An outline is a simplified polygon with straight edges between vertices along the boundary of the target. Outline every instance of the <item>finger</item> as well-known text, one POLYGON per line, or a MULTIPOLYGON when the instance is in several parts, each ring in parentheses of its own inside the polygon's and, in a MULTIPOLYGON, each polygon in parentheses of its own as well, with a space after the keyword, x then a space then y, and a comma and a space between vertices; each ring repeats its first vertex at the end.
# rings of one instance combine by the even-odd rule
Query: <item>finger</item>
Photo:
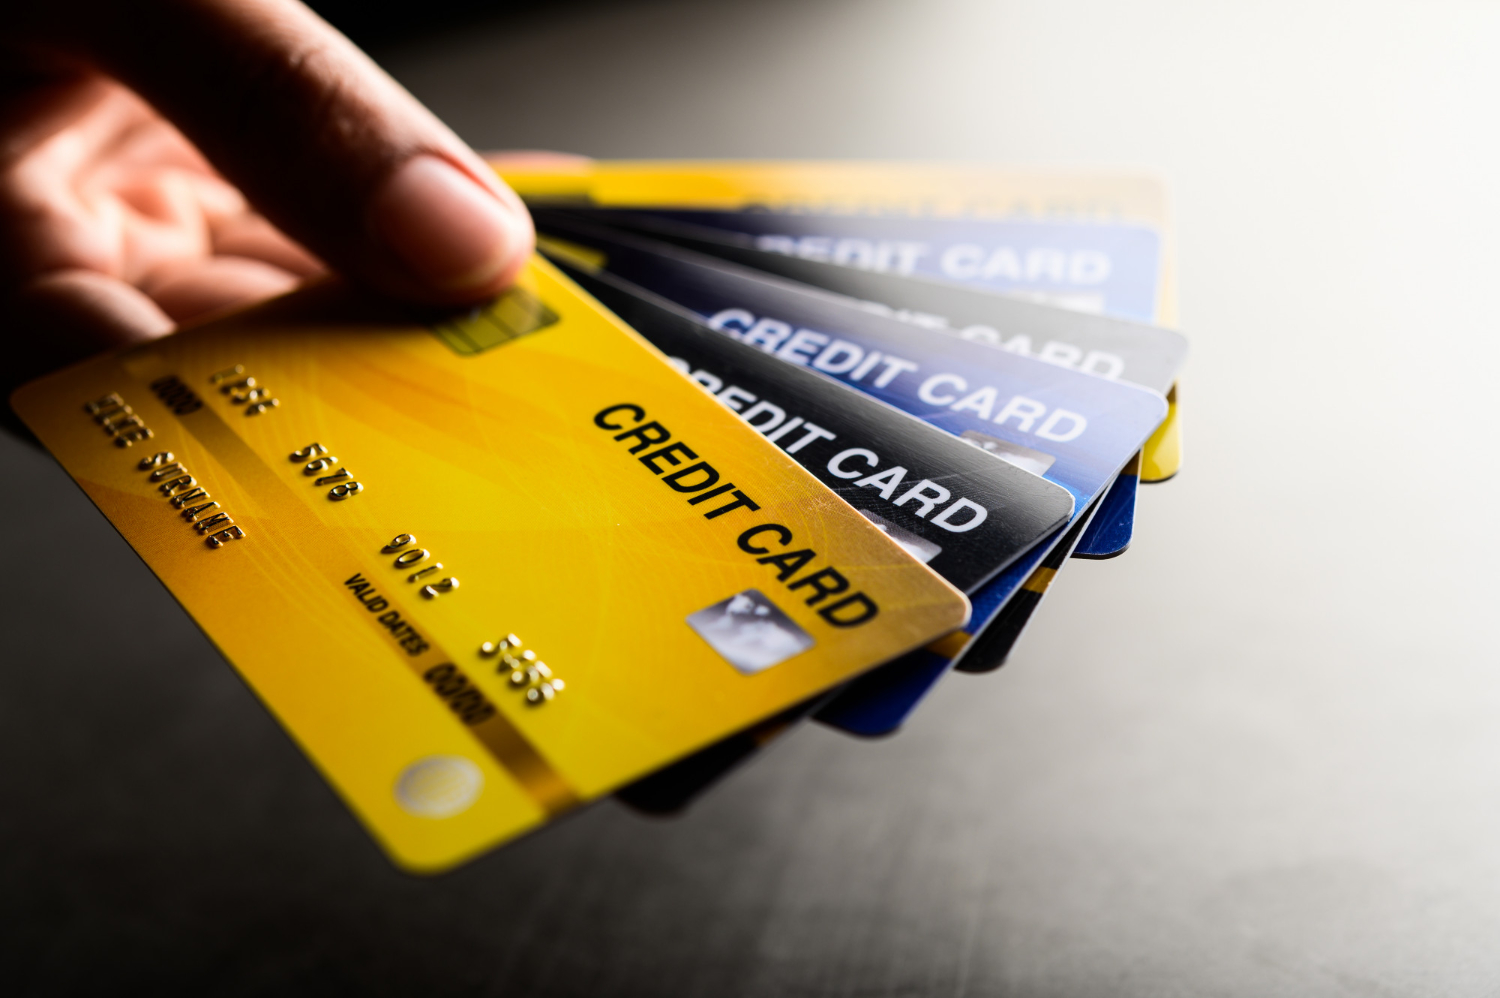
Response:
POLYGON ((32 280, 15 293, 8 306, 7 328, 27 334, 25 340, 55 341, 54 348, 68 351, 72 360, 106 348, 147 341, 170 333, 175 324, 145 293, 124 282, 92 271, 79 269, 54 272, 32 280))
POLYGON ((50 370, 84 359, 105 348, 150 340, 170 333, 174 323, 148 296, 128 284, 90 270, 56 271, 29 281, 7 300, 3 317, 4 327, 10 334, 7 341, 8 355, 0 388, 7 397, 12 389, 50 370))
POLYGON ((172 319, 180 323, 186 323, 216 312, 253 303, 292 290, 301 280, 292 273, 259 260, 229 256, 187 260, 162 266, 142 283, 141 288, 172 319))
POLYGON ((438 302, 468 301, 499 290, 512 279, 531 252, 532 229, 520 201, 444 126, 343 37, 293 0, 165 0, 132 4, 95 0, 61 26, 45 11, 27 14, 62 48, 82 46, 80 55, 126 82, 174 122, 276 226, 339 269, 375 287, 413 299, 438 302))
MULTIPOLYGON (((85 269, 127 279, 126 253, 120 233, 123 217, 117 198, 97 197, 83 185, 104 149, 113 145, 121 132, 131 130, 144 108, 117 85, 106 85, 93 78, 78 78, 75 106, 87 103, 88 111, 29 148, 10 150, 17 154, 0 164, 0 278, 7 291, 38 276, 60 270, 85 269)), ((53 107, 70 103, 65 92, 53 93, 53 107)), ((47 131, 41 124, 29 129, 19 120, 20 130, 36 134, 47 131)), ((35 109, 46 119, 49 107, 35 109)))
POLYGON ((154 172, 139 171, 103 190, 82 190, 81 196, 96 218, 117 217, 122 270, 119 275, 144 289, 143 282, 161 261, 205 258, 210 251, 210 236, 193 182, 179 171, 162 170, 154 172))
MULTIPOLYGON (((113 164, 111 168, 95 172, 94 184, 108 187, 113 194, 135 210, 138 222, 145 227, 152 222, 163 223, 179 231, 199 232, 205 222, 204 244, 196 254, 180 253, 176 256, 201 258, 206 253, 253 258, 305 278, 326 272, 326 265, 250 209, 241 193, 202 163, 201 170, 189 168, 162 169, 161 160, 171 160, 169 148, 167 154, 140 166, 113 164)), ((160 130, 186 147, 187 143, 163 123, 160 130)), ((150 144, 161 147, 168 144, 153 137, 150 144)), ((158 253, 147 260, 165 258, 168 254, 158 253)))
POLYGON ((322 262, 276 229, 262 215, 243 214, 219 220, 210 220, 214 254, 244 257, 262 261, 302 278, 316 276, 327 269, 322 262))

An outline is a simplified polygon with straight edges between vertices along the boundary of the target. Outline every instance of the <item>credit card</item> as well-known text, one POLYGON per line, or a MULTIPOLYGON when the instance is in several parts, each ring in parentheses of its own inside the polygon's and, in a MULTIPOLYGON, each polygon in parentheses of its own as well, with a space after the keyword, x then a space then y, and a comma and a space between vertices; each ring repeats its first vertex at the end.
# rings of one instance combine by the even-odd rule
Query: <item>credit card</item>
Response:
MULTIPOLYGON (((1106 332, 1094 336, 1106 343, 1089 345, 1086 331, 1054 340, 1043 308, 1031 328, 989 314, 984 299, 1006 294, 1027 301, 1093 314, 1145 320, 1155 314, 1161 271, 1161 239, 1151 227, 1058 221, 895 219, 764 212, 661 212, 627 214, 657 221, 650 234, 676 242, 661 225, 691 226, 701 236, 687 247, 712 252, 702 234, 714 233, 746 240, 755 256, 741 252, 730 259, 795 280, 894 307, 896 317, 1021 354, 1166 391, 1147 365, 1125 363, 1106 332), (971 298, 941 293, 970 287, 971 298)), ((1137 475, 1119 475, 1107 500, 1117 515, 1093 518, 1074 552, 1083 557, 1108 558, 1125 552, 1132 540, 1137 475)), ((1180 467, 1179 434, 1164 432, 1165 424, 1142 448, 1166 478, 1180 467)), ((1067 326, 1065 318, 1049 324, 1067 326)))
POLYGON ((501 163, 496 169, 511 187, 527 199, 584 202, 609 207, 672 207, 718 211, 753 209, 818 214, 964 218, 1042 218, 1164 227, 1167 203, 1160 182, 1150 176, 1008 169, 985 165, 905 162, 733 160, 575 160, 566 162, 501 163))
POLYGON ((985 452, 900 410, 831 379, 824 378, 715 331, 691 313, 608 272, 588 269, 561 256, 553 260, 573 281, 660 350, 674 366, 781 449, 888 534, 907 551, 962 591, 973 592, 1073 517, 1073 497, 1066 489, 985 452), (902 484, 890 493, 867 482, 902 468, 902 484))
POLYGON ((1058 308, 921 277, 874 271, 762 249, 751 236, 674 221, 673 216, 654 213, 542 208, 536 213, 544 225, 549 218, 570 219, 618 228, 859 300, 870 308, 925 330, 937 331, 1108 379, 1125 381, 1165 393, 1171 386, 1187 354, 1187 341, 1180 333, 1152 325, 1058 308))
MULTIPOLYGON (((913 273, 922 262, 933 275, 952 282, 992 282, 1011 292, 1072 307, 1128 316, 1141 311, 1142 285, 1155 290, 1150 318, 1167 323, 1176 316, 1168 222, 1160 192, 1125 180, 1105 191, 1096 178, 1053 177, 1040 178, 1000 174, 948 174, 942 180, 977 185, 990 200, 973 211, 952 201, 953 188, 939 190, 930 167, 901 175, 927 201, 892 200, 890 189, 869 181, 868 171, 884 172, 879 164, 865 166, 866 180, 834 164, 599 164, 579 193, 555 203, 617 206, 592 210, 682 223, 752 239, 763 249, 803 259, 830 261, 883 273, 913 273), (1105 227, 1119 222, 1136 232, 1112 239, 1105 227), (838 198, 855 190, 863 191, 860 204, 838 198), (1141 238, 1141 232, 1160 232, 1163 239, 1141 238), (817 193, 828 200, 817 208, 817 193), (1056 224, 1057 238, 1046 230, 1056 224)), ((1132 537, 1137 482, 1165 482, 1180 470, 1182 449, 1176 385, 1167 389, 1168 416, 1144 446, 1140 459, 1118 477, 1072 552, 1078 558, 1105 558, 1124 552, 1132 537)), ((1007 612, 1008 650, 1029 614, 1039 605, 1039 596, 1007 612)), ((997 641, 969 651, 974 666, 994 669, 1004 660, 992 657, 997 641)), ((1027 582, 1042 593, 1055 572, 1039 569, 1044 577, 1027 582)))
MULTIPOLYGON (((584 161, 559 170, 548 167, 501 171, 517 190, 533 202, 659 211, 700 210, 717 214, 773 215, 781 219, 823 216, 840 218, 866 217, 878 220, 945 219, 1111 224, 1151 228, 1162 235, 1155 321, 1170 325, 1176 319, 1174 255, 1165 198, 1160 184, 1152 178, 1086 175, 927 164, 878 163, 633 161, 584 161)), ((1143 481, 1164 481, 1177 471, 1182 456, 1175 385, 1168 393, 1169 415, 1144 448, 1143 481)), ((1134 502, 1129 479, 1123 474, 1111 488, 1106 503, 1134 502)), ((1055 571, 1038 567, 1035 578, 1019 580, 1032 587, 1045 589, 1055 571)), ((954 263, 973 266, 973 249, 955 249, 954 263)), ((980 248, 999 249, 1006 242, 978 240, 980 248)), ((812 243, 798 246, 796 251, 817 254, 819 247, 812 243)), ((1091 521, 1103 525, 1111 521, 1106 514, 1091 521)), ((978 275, 996 254, 986 254, 978 275)), ((801 233, 815 238, 821 233, 805 228, 801 233)), ((1045 274, 1045 257, 1034 268, 1045 274)), ((996 273, 1008 262, 1001 253, 996 273)), ((1035 599, 1026 599, 1027 612, 1035 607, 1035 599)), ((949 278, 973 276, 954 271, 949 278)), ((971 662, 981 649, 969 649, 971 662)), ((1110 308, 1107 295, 1099 305, 1110 308)))
MULTIPOLYGON (((832 263, 875 273, 916 277, 988 290, 1045 304, 1142 323, 1165 323, 1176 317, 1169 250, 1164 232, 1156 226, 1075 221, 1068 219, 1027 220, 900 218, 871 218, 763 211, 688 212, 665 209, 649 212, 653 217, 748 238, 757 249, 803 260, 832 263)), ((1141 482, 1166 482, 1181 469, 1182 452, 1174 390, 1169 417, 1143 448, 1141 482)), ((1066 358, 1077 343, 1052 346, 1045 342, 1034 348, 1043 359, 1066 358)), ((981 322, 970 327, 972 339, 995 343, 981 322)), ((1126 375, 1126 379, 1167 392, 1171 387, 1126 375)), ((1029 353, 1033 344, 1014 344, 1013 338, 1004 348, 1029 353)))
MULTIPOLYGON (((899 272, 894 265, 874 266, 895 256, 887 241, 818 238, 819 254, 806 247, 813 237, 774 236, 753 236, 735 227, 822 225, 843 221, 810 216, 770 216, 759 212, 742 222, 721 222, 721 213, 644 212, 571 208, 562 215, 609 225, 864 301, 922 329, 942 331, 1011 352, 1165 392, 1170 390, 1188 350, 1185 338, 1175 331, 1101 316, 1089 316, 899 272), (862 247, 865 266, 857 266, 861 254, 840 251, 851 241, 862 247)), ((1121 473, 1107 499, 1110 514, 1097 517, 1077 547, 1079 557, 1106 558, 1122 553, 1131 541, 1137 472, 1121 473)), ((558 209, 543 209, 536 213, 543 220, 558 209)), ((1108 256, 1099 268, 1109 271, 1108 256)), ((1152 439, 1178 439, 1154 434, 1152 439)))
MULTIPOLYGON (((798 214, 646 211, 574 207, 539 209, 539 218, 561 209, 574 217, 597 220, 784 277, 890 308, 889 314, 918 326, 956 334, 994 347, 1168 392, 1169 415, 1143 448, 1144 454, 1179 453, 1174 381, 1186 354, 1186 340, 1175 331, 1099 316, 1087 316, 896 272, 901 255, 873 238, 850 247, 832 238, 789 236, 786 232, 835 231, 844 218, 798 214), (850 266, 830 261, 845 258, 850 266)), ((1091 512, 1087 530, 1070 534, 1068 548, 1072 557, 1099 559, 1121 554, 1131 542, 1141 455, 1129 462, 1091 512)), ((1058 569, 1042 566, 1019 590, 1020 603, 1004 611, 1006 641, 994 637, 964 654, 974 671, 996 669, 1024 628, 1058 569)), ((933 244, 934 233, 908 228, 905 234, 927 240, 907 255, 919 258, 933 244)), ((861 684, 873 689, 883 678, 873 674, 861 684)), ((886 672, 900 672, 894 664, 886 672)))
MULTIPOLYGON (((1164 417, 1167 405, 1159 393, 995 350, 952 336, 917 336, 909 325, 861 307, 857 302, 655 241, 575 221, 547 219, 543 231, 594 254, 593 264, 682 305, 733 337, 779 357, 845 382, 1063 486, 1074 494, 1077 511, 1088 508, 1164 417)), ((1021 584, 1047 551, 1035 548, 974 596, 976 614, 967 633, 976 633, 1021 584)), ((894 713, 886 702, 866 727, 844 715, 839 726, 864 735, 884 731, 894 713)), ((899 715, 904 717, 946 666, 920 669, 928 678, 899 715)), ((866 487, 895 491, 895 475, 887 481, 870 481, 866 487)), ((954 642, 943 663, 958 653, 954 642)))
POLYGON ((269 706, 397 863, 413 871, 439 871, 963 625, 967 600, 725 407, 683 378, 656 351, 540 259, 504 297, 461 316, 428 323, 331 282, 153 343, 98 357, 20 388, 12 402, 23 418, 269 706))
MULTIPOLYGON (((688 312, 610 274, 593 269, 575 257, 556 257, 557 265, 583 289, 665 353, 672 364, 798 460, 838 494, 887 531, 912 554, 966 592, 975 589, 1070 519, 1074 503, 1068 491, 1031 473, 987 455, 959 439, 864 394, 791 365, 720 334, 688 312), (907 468, 914 488, 889 499, 857 483, 868 475, 850 474, 845 463, 868 464, 867 472, 894 465, 907 468), (924 482, 962 500, 985 511, 981 520, 972 509, 939 525, 945 506, 930 510, 916 500, 924 482)), ((615 793, 618 798, 635 809, 652 814, 673 813, 830 698, 822 696, 680 760, 615 793)))
MULTIPOLYGON (((687 211, 659 208, 646 212, 629 209, 597 209, 615 214, 658 219, 752 240, 755 248, 791 257, 897 276, 924 276, 945 282, 972 285, 1075 310, 1149 322, 1164 322, 1175 315, 1169 253, 1156 226, 1076 221, 1069 217, 1043 220, 950 219, 821 215, 798 211, 687 211)), ((1169 392, 1169 415, 1143 448, 1140 482, 1159 484, 1181 470, 1182 448, 1175 386, 1158 386, 1149 380, 1127 379, 1169 392)), ((1099 518, 1079 544, 1078 556, 1102 558, 1123 552, 1131 537, 1118 518, 1099 518)), ((1133 510, 1136 476, 1121 476, 1114 487, 1116 508, 1133 510)), ((1043 360, 1069 356, 1071 344, 1043 343, 1037 349, 1043 360)), ((981 342, 994 342, 983 323, 968 329, 981 342)), ((1005 348, 1027 354, 1033 346, 1010 339, 1005 348)))
POLYGON ((1162 236, 1155 313, 1142 317, 1168 327, 1176 324, 1174 255, 1166 196, 1160 181, 1151 176, 1011 169, 978 165, 896 162, 648 160, 575 160, 567 162, 502 163, 495 169, 522 196, 533 202, 588 204, 605 207, 906 218, 1031 221, 1148 227, 1162 236))
MULTIPOLYGON (((510 185, 531 202, 710 213, 724 224, 741 224, 749 234, 790 235, 785 219, 809 216, 835 217, 842 223, 868 215, 877 234, 910 220, 958 220, 1045 225, 1028 236, 980 230, 943 242, 886 238, 892 245, 883 258, 877 242, 866 256, 845 246, 852 263, 888 260, 898 269, 924 258, 939 269, 935 276, 957 281, 999 281, 1019 293, 1169 326, 1176 325, 1174 257, 1165 194, 1158 179, 1142 176, 1029 171, 970 165, 890 162, 573 160, 566 163, 500 164, 497 169, 510 185), (1129 274, 1156 278, 1112 296, 1098 290, 1104 260, 1103 276, 1129 274), (1110 228, 1157 234, 1155 238, 1116 240, 1110 228), (1092 228, 1071 235, 1084 237, 1084 245, 1060 246, 1070 240, 1065 228, 1082 224, 1092 228), (781 218, 776 230, 756 229, 755 215, 781 218), (1138 304, 1143 295, 1154 303, 1149 309, 1138 304), (1055 237, 1044 230, 1059 225, 1055 237)), ((1181 437, 1174 389, 1167 419, 1143 450, 1141 482, 1162 482, 1176 474, 1181 465, 1181 437)), ((860 237, 811 219, 797 229, 795 253, 837 253, 838 239, 860 237)))
POLYGON ((647 210, 540 203, 538 207, 582 212, 622 226, 659 224, 653 233, 667 239, 667 222, 705 237, 713 233, 740 236, 753 248, 802 261, 831 264, 868 273, 930 280, 1091 314, 1149 323, 1157 316, 1161 282, 1163 239, 1154 227, 1138 224, 1102 224, 1088 221, 848 216, 756 210, 726 212, 686 211, 664 206, 647 210))

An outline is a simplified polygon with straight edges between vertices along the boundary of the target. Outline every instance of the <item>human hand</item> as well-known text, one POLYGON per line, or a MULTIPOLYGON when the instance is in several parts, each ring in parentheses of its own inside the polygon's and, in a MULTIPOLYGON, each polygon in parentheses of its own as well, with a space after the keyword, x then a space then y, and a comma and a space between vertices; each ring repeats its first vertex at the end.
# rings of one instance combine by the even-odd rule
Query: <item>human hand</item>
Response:
POLYGON ((343 37, 294 0, 52 0, 12 12, 0 53, 0 325, 12 376, 27 377, 109 346, 162 336, 180 322, 288 289, 327 265, 383 293, 418 302, 456 305, 491 295, 512 281, 532 249, 532 228, 523 206, 471 150, 343 37))

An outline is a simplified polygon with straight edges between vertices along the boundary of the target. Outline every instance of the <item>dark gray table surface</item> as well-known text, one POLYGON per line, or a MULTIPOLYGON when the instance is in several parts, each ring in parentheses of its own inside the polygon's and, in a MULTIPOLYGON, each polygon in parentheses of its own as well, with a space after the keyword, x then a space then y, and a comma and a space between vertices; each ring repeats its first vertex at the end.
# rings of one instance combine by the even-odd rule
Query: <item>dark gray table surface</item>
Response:
POLYGON ((1497 326, 1500 7, 1474 3, 902 3, 725 3, 558 4, 382 47, 384 64, 477 146, 557 147, 604 156, 814 156, 963 158, 1046 166, 1139 168, 1162 174, 1175 197, 1183 324, 1195 350, 1183 386, 1188 463, 1176 482, 1142 491, 1135 547, 1120 560, 1070 565, 1011 664, 994 676, 951 676, 898 737, 867 743, 806 725, 677 820, 646 820, 606 801, 438 880, 411 879, 391 869, 282 731, 51 459, 14 440, 0 440, 0 661, 0 990, 16 994, 109 994, 131 983, 164 994, 916 996, 1500 995, 1500 614, 1494 608, 1497 326))

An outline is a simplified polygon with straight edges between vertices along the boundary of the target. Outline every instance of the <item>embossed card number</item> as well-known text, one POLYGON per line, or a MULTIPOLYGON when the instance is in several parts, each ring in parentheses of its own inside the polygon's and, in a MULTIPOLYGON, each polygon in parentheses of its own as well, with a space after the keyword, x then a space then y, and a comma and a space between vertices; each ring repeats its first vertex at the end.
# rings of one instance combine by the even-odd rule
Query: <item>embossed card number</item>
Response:
POLYGON ((248 375, 243 364, 236 364, 210 376, 209 381, 228 397, 232 404, 245 406, 244 415, 249 416, 258 415, 280 405, 279 400, 271 395, 270 390, 259 383, 255 377, 248 375))
MULTIPOLYGON (((329 450, 319 443, 315 442, 289 454, 289 460, 294 463, 306 462, 302 470, 304 475, 311 477, 328 470, 338 463, 339 459, 329 454, 329 450)), ((314 486, 332 485, 328 494, 329 500, 340 501, 363 491, 363 484, 354 480, 346 468, 340 467, 334 473, 317 477, 314 486)))
MULTIPOLYGON (((382 554, 396 554, 392 565, 400 570, 421 566, 406 577, 408 584, 414 584, 443 569, 443 563, 434 561, 430 564, 423 564, 431 556, 429 551, 416 545, 415 535, 403 532, 382 548, 382 554)), ((457 578, 449 576, 423 584, 419 591, 425 598, 432 599, 458 589, 460 584, 457 578)))
POLYGON ((500 657, 497 673, 508 674, 510 686, 523 692, 527 703, 532 706, 540 706, 554 699, 566 686, 564 680, 556 675, 546 663, 540 660, 534 650, 526 649, 520 638, 512 633, 497 641, 485 641, 480 645, 479 654, 485 658, 500 657))

